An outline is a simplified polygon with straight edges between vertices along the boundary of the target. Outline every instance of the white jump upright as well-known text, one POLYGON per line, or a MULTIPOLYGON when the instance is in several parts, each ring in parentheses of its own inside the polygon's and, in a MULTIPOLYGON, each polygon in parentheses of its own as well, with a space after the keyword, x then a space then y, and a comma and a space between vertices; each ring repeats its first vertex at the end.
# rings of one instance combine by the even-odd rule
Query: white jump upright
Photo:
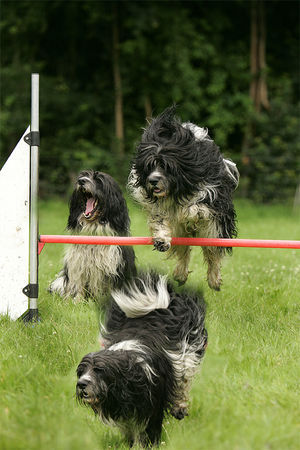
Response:
POLYGON ((23 137, 28 134, 30 128, 29 126, 8 159, 0 172, 0 188, 1 216, 0 221, 1 225, 0 242, 0 284, 1 288, 0 299, 0 314, 7 314, 14 320, 21 316, 28 308, 28 299, 22 290, 28 283, 29 265, 29 184, 30 162, 30 150, 23 137))
POLYGON ((37 210, 38 196, 39 125, 39 74, 31 74, 31 127, 27 129, 0 172, 0 191, 1 213, 0 254, 0 284, 1 288, 0 301, 0 314, 7 314, 11 319, 15 320, 21 317, 26 321, 34 321, 38 319, 37 299, 38 295, 38 222, 37 210), (29 310, 28 307, 28 296, 29 298, 29 310))

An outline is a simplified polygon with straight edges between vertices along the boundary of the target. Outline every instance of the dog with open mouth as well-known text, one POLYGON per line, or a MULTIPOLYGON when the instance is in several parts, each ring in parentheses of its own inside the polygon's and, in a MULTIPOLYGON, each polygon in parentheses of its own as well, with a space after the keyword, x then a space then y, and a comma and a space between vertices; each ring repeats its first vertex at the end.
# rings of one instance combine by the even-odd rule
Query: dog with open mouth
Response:
MULTIPOLYGON (((128 188, 134 199, 144 207, 148 214, 148 224, 154 240, 154 249, 166 253, 170 257, 174 257, 178 260, 173 275, 179 284, 184 284, 188 278, 190 255, 191 251, 189 246, 171 246, 171 237, 231 238, 237 236, 236 217, 232 197, 239 181, 239 173, 234 162, 224 158, 215 142, 210 138, 206 129, 189 122, 182 123, 175 115, 175 107, 171 107, 152 120, 144 131, 131 167, 128 184, 128 188)), ((231 253, 232 248, 210 247, 202 247, 204 259, 208 266, 207 279, 210 288, 220 291, 221 281, 221 261, 226 252, 231 253)))
MULTIPOLYGON (((110 289, 117 287, 136 273, 134 252, 132 247, 112 245, 88 245, 72 244, 67 247, 64 259, 64 267, 57 277, 51 284, 49 288, 51 293, 56 293, 63 297, 70 297, 78 300, 88 297, 100 298, 109 293, 110 289)), ((130 236, 130 221, 126 202, 118 184, 109 174, 92 170, 83 170, 78 177, 70 201, 69 215, 67 229, 73 234, 89 235, 124 236, 130 236)))
POLYGON ((84 355, 77 369, 76 397, 81 404, 91 407, 104 423, 118 426, 123 433, 129 445, 140 445, 144 447, 159 445, 164 417, 170 414, 180 421, 188 414, 189 393, 192 381, 204 356, 207 344, 207 332, 205 328, 205 305, 202 295, 186 290, 177 293, 164 276, 152 272, 142 274, 123 285, 121 289, 112 291, 104 325, 102 327, 102 350, 84 355))

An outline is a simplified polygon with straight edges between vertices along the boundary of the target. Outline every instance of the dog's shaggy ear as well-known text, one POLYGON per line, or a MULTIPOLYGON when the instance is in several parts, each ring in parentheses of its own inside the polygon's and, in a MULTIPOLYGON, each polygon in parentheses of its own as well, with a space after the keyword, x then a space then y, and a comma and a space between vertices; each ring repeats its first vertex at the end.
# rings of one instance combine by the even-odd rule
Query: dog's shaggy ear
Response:
POLYGON ((104 201, 104 203, 101 207, 104 220, 107 219, 113 229, 120 235, 125 235, 129 234, 130 226, 130 221, 126 202, 123 195, 121 190, 118 184, 112 177, 107 174, 100 172, 96 172, 95 174, 97 182, 101 184, 101 188, 104 201))
POLYGON ((72 194, 69 204, 69 214, 67 226, 67 229, 71 230, 75 230, 78 226, 78 218, 80 214, 84 211, 85 206, 85 202, 83 196, 79 191, 75 189, 72 194))
POLYGON ((97 367, 95 367, 94 370, 96 374, 96 377, 98 394, 97 396, 101 398, 102 401, 107 398, 108 392, 108 386, 102 377, 100 369, 98 372, 97 367))

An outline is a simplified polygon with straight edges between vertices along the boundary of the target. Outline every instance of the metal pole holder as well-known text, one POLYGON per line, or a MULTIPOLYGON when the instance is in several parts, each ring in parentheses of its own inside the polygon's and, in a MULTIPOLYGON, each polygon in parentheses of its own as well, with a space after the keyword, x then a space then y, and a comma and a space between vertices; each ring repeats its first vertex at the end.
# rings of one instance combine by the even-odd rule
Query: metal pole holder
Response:
POLYGON ((24 137, 24 141, 30 146, 30 258, 30 269, 29 284, 23 288, 23 293, 29 297, 29 309, 22 318, 24 322, 35 322, 39 321, 38 308, 38 223, 38 195, 39 173, 39 148, 40 144, 39 121, 39 74, 31 74, 31 123, 30 132, 24 137))

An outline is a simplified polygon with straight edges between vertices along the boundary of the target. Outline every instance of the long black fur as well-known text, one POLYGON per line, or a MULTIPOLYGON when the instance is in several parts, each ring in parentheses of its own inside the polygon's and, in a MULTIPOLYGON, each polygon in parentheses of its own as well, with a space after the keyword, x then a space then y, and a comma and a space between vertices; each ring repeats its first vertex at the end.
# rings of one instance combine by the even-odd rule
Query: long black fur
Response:
MULTIPOLYGON (((130 220, 125 199, 118 184, 110 175, 103 172, 88 170, 84 170, 78 175, 77 184, 79 180, 84 180, 85 177, 92 179, 95 183, 95 192, 94 196, 98 199, 98 219, 99 224, 109 224, 112 230, 119 236, 130 236, 130 220)), ((84 184, 75 189, 72 194, 70 199, 69 208, 70 210, 68 220, 67 229, 73 231, 81 231, 82 227, 79 221, 80 216, 84 212, 87 199, 90 195, 84 191, 85 186, 84 184)))
MULTIPOLYGON (((193 293, 185 292, 177 294, 169 283, 166 288, 169 295, 169 307, 154 309, 146 315, 134 318, 128 318, 115 301, 111 299, 111 305, 107 312, 103 336, 105 349, 94 353, 90 353, 83 358, 77 369, 78 382, 76 391, 78 400, 91 406, 95 413, 100 415, 104 422, 113 422, 120 427, 130 445, 137 443, 146 447, 160 444, 163 418, 170 412, 180 420, 186 413, 179 415, 177 405, 181 402, 182 388, 186 375, 185 360, 188 353, 187 348, 192 353, 194 366, 198 365, 204 355, 207 342, 207 333, 204 326, 205 306, 202 298, 198 297, 193 293), (136 347, 118 350, 118 346, 127 342, 137 342, 136 347), (176 355, 176 359, 183 365, 180 373, 171 355, 176 355), (152 370, 145 370, 144 364, 152 370)), ((135 281, 134 290, 131 284, 122 292, 127 296, 138 290, 141 294, 145 293, 145 285, 158 295, 158 275, 152 274, 135 281)))
MULTIPOLYGON (((167 175, 170 186, 170 193, 175 202, 184 203, 186 199, 197 193, 199 184, 216 186, 218 195, 212 200, 208 193, 202 202, 213 208, 218 214, 220 223, 222 227, 222 237, 227 238, 237 237, 236 224, 236 216, 232 201, 232 192, 237 187, 225 169, 223 156, 213 140, 197 141, 191 130, 183 127, 181 122, 175 115, 176 107, 169 107, 163 113, 153 120, 143 133, 141 141, 137 147, 137 153, 133 163, 137 176, 136 187, 146 187, 147 176, 159 165, 167 175)), ((147 195, 150 201, 154 202, 158 200, 148 190, 147 195)))
MULTIPOLYGON (((110 289, 119 286, 125 281, 136 274, 134 249, 128 246, 116 246, 120 253, 110 251, 109 246, 83 246, 74 244, 68 247, 65 258, 64 268, 50 286, 50 292, 56 292, 63 296, 82 297, 103 295, 109 293, 110 289), (100 281, 97 286, 97 277, 100 281), (77 263, 73 263, 75 259, 77 263)), ((69 204, 69 213, 67 228, 70 232, 76 234, 130 236, 130 221, 126 202, 118 184, 109 174, 92 170, 83 170, 78 176, 69 204), (95 205, 93 209, 88 208, 88 203, 95 205)))
MULTIPOLYGON (((197 139, 194 130, 196 126, 190 123, 184 125, 175 115, 175 107, 170 107, 157 117, 153 119, 142 135, 141 141, 137 146, 137 152, 132 164, 131 173, 129 179, 129 188, 136 200, 142 203, 150 215, 150 219, 155 248, 161 251, 167 251, 170 244, 160 239, 159 222, 163 217, 165 221, 174 222, 174 218, 180 220, 183 236, 196 237, 200 232, 201 237, 233 238, 237 236, 236 215, 232 199, 232 193, 237 188, 239 174, 235 166, 231 161, 224 158, 215 142, 203 133, 202 139, 197 139), (215 226, 214 236, 201 235, 202 206, 206 207, 215 226), (191 227, 189 217, 179 219, 179 208, 183 209, 192 204, 198 206, 199 210, 198 221, 198 226, 193 222, 191 227), (167 193, 165 197, 156 196, 149 180, 156 170, 160 171, 160 186, 165 188, 167 193)), ((218 248, 219 255, 232 251, 232 247, 218 248)), ((172 254, 177 253, 174 249, 172 254)))

